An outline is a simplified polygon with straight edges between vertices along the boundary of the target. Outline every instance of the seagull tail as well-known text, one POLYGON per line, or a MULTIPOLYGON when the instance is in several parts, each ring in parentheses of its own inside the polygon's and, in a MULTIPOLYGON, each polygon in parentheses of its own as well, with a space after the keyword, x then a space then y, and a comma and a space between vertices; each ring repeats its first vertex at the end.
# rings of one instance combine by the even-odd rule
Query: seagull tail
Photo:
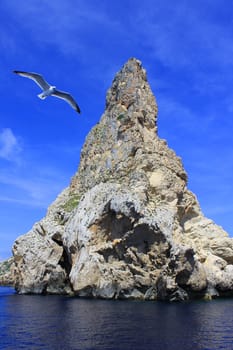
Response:
POLYGON ((43 100, 44 99, 48 96, 44 95, 43 91, 42 93, 38 94, 37 96, 41 99, 43 100))

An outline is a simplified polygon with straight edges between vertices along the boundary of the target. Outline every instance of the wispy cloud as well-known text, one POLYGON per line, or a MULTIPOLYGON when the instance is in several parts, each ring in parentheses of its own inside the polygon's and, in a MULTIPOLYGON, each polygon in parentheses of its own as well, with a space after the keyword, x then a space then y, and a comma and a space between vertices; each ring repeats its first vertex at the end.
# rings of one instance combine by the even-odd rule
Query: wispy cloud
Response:
MULTIPOLYGON (((166 139, 182 158, 190 171, 190 178, 203 180, 202 184, 197 183, 196 189, 200 187, 205 196, 208 191, 215 192, 218 182, 231 184, 230 175, 232 171, 231 167, 223 169, 225 164, 232 164, 231 155, 227 155, 227 147, 231 148, 231 140, 233 100, 231 91, 233 55, 231 14, 233 9, 233 3, 226 1, 222 7, 217 0, 201 0, 189 1, 185 0, 169 1, 158 0, 155 7, 155 0, 128 0, 116 2, 91 0, 76 0, 58 1, 34 0, 24 3, 14 0, 1 0, 0 5, 1 20, 0 25, 0 43, 7 67, 16 65, 16 69, 39 69, 55 84, 65 88, 66 81, 69 88, 77 88, 77 96, 84 109, 92 105, 88 118, 83 118, 75 141, 66 134, 64 140, 70 139, 67 144, 61 144, 61 139, 57 142, 54 131, 58 131, 62 126, 55 110, 49 111, 43 129, 36 125, 37 136, 34 128, 24 128, 23 121, 17 130, 22 130, 25 140, 21 151, 19 137, 15 135, 14 127, 0 131, 0 159, 5 168, 0 172, 0 199, 4 207, 7 202, 44 206, 59 193, 76 169, 72 170, 70 164, 77 165, 79 152, 73 145, 77 145, 80 135, 84 135, 91 126, 100 102, 115 73, 129 56, 135 56, 141 59, 153 83, 159 107, 159 134, 166 139), (222 149, 221 162, 215 163, 217 149, 222 149), (24 163, 15 169, 13 161, 19 157, 24 163), (53 122, 53 128, 46 128, 53 122)), ((19 90, 25 92, 30 90, 30 83, 26 82, 27 90, 20 89, 24 81, 12 82, 12 89, 17 95, 19 90), (15 84, 19 84, 19 89, 15 89, 15 84)), ((28 118, 41 122, 43 113, 28 118)), ((70 136, 74 130, 69 124, 70 136)), ((228 189, 221 188, 221 192, 226 193, 228 189)), ((6 87, 3 83, 4 93, 6 87)))
POLYGON ((32 200, 26 200, 13 197, 5 196, 1 196, 0 194, 0 202, 9 203, 17 204, 25 206, 25 205, 27 206, 34 207, 45 208, 48 206, 45 203, 36 201, 31 199, 32 200))
POLYGON ((56 197, 63 188, 68 185, 69 178, 68 180, 62 170, 50 167, 47 170, 45 164, 41 170, 39 164, 31 163, 23 166, 23 170, 19 168, 15 171, 8 168, 3 170, 0 175, 0 188, 1 190, 0 201, 5 202, 37 207, 46 208, 56 197))
MULTIPOLYGON (((68 59, 74 58, 83 66, 79 73, 102 82, 106 79, 107 71, 110 80, 117 68, 116 63, 119 55, 119 45, 127 60, 128 55, 136 55, 155 65, 159 63, 173 72, 178 72, 183 69, 187 70, 193 76, 189 82, 196 90, 205 91, 214 84, 217 89, 224 84, 221 73, 210 82, 209 73, 210 69, 215 73, 217 67, 221 71, 232 64, 233 48, 230 28, 220 17, 218 21, 214 20, 217 13, 214 4, 206 0, 205 4, 200 0, 189 2, 182 0, 177 1, 175 7, 172 1, 157 1, 155 7, 153 0, 137 1, 125 1, 124 11, 120 11, 106 1, 101 2, 97 5, 96 1, 82 1, 70 0, 57 2, 41 0, 34 0, 24 5, 15 0, 2 0, 3 7, 14 24, 7 28, 1 27, 0 36, 4 42, 4 48, 8 43, 7 38, 10 37, 9 50, 14 46, 13 40, 15 40, 16 51, 23 53, 23 57, 27 56, 27 65, 30 65, 30 59, 36 65, 37 56, 32 56, 36 49, 42 52, 47 49, 51 51, 51 64, 49 58, 45 65, 54 65, 53 57, 57 54, 61 54, 68 59), (26 35, 18 37, 18 26, 26 35), (95 57, 95 62, 93 65, 93 57, 95 57), (115 45, 118 50, 114 51, 115 45), (30 46, 32 50, 28 50, 30 46)), ((181 80, 185 77, 182 70, 181 80)))
POLYGON ((35 207, 46 208, 56 197, 60 191, 69 184, 69 180, 75 171, 77 164, 69 166, 69 160, 78 157, 80 150, 80 146, 72 148, 69 144, 63 143, 61 145, 47 144, 41 144, 37 146, 27 144, 26 140, 23 141, 22 137, 16 137, 11 128, 4 128, 0 133, 0 164, 1 168, 0 177, 0 202, 20 204, 35 207), (64 158, 62 164, 57 159, 57 154, 64 158), (46 156, 49 155, 50 162, 45 156, 45 148, 46 150, 46 156), (21 147, 21 143, 24 143, 24 148, 21 147), (67 166, 63 168, 65 163, 67 166))
MULTIPOLYGON (((80 1, 71 0, 64 2, 48 2, 44 0, 35 0, 24 6, 13 0, 11 2, 5 1, 4 8, 8 10, 11 14, 14 13, 14 20, 20 24, 25 30, 26 37, 30 38, 38 45, 52 45, 52 47, 60 51, 65 55, 76 54, 82 55, 87 43, 91 43, 91 39, 90 35, 94 26, 99 31, 104 31, 108 28, 112 30, 121 30, 120 26, 113 18, 109 18, 107 13, 100 9, 101 5, 97 6, 92 6, 90 2, 80 1)), ((91 50, 91 45, 88 49, 91 50)))
POLYGON ((18 161, 19 159, 18 157, 21 151, 21 148, 20 143, 17 138, 14 134, 12 130, 10 128, 6 128, 1 130, 0 135, 0 157, 9 161, 18 161))
POLYGON ((204 5, 202 1, 188 2, 183 0, 179 0, 174 7, 172 2, 166 2, 160 1, 154 6, 152 6, 153 0, 148 2, 152 5, 143 7, 134 20, 135 29, 143 40, 144 45, 151 49, 151 55, 160 60, 166 66, 170 66, 170 68, 177 69, 183 66, 192 68, 197 67, 201 68, 201 65, 206 64, 232 64, 231 58, 233 53, 232 40, 227 20, 221 22, 221 16, 219 16, 219 8, 216 9, 214 3, 207 1, 204 5))
POLYGON ((201 111, 194 108, 190 108, 190 105, 184 101, 182 102, 174 99, 168 95, 158 94, 159 116, 159 120, 160 130, 163 134, 163 129, 167 132, 171 129, 172 138, 180 138, 182 134, 184 136, 187 138, 193 136, 191 135, 196 135, 196 137, 200 137, 201 134, 206 134, 207 130, 211 128, 211 125, 217 117, 215 113, 209 113, 203 116, 200 124, 200 117, 201 111), (195 133, 198 129, 198 135, 195 133))
MULTIPOLYGON (((90 2, 72 0, 56 2, 49 2, 45 0, 35 0, 24 5, 15 0, 3 0, 4 8, 21 27, 25 29, 25 36, 35 44, 43 47, 47 45, 57 49, 65 55, 77 54, 80 59, 87 59, 87 53, 99 52, 104 43, 105 60, 113 48, 112 43, 121 44, 124 48, 127 43, 129 48, 133 42, 139 49, 146 48, 147 55, 161 61, 166 66, 177 69, 182 66, 193 68, 211 62, 217 64, 232 64, 233 48, 231 44, 232 40, 227 22, 216 22, 215 18, 218 13, 213 3, 209 1, 204 2, 199 0, 191 3, 184 0, 177 1, 175 7, 172 1, 157 1, 155 7, 153 0, 137 1, 125 1, 124 11, 120 11, 112 5, 108 6, 107 0, 97 4, 94 0, 90 2)), ((17 41, 17 26, 9 28, 14 32, 17 41)), ((2 37, 4 38, 4 27, 2 37)))

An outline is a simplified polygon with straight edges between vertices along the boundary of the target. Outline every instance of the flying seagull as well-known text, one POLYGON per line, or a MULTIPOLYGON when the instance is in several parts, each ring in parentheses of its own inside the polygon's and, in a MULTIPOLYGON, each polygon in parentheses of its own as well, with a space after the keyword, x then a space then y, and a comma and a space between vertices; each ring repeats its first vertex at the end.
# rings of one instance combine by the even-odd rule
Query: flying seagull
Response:
POLYGON ((49 96, 54 96, 62 99, 69 103, 72 107, 75 110, 79 113, 81 113, 80 109, 78 105, 74 99, 69 93, 57 90, 55 86, 49 85, 45 80, 42 75, 35 73, 20 71, 14 70, 13 72, 23 77, 25 77, 34 80, 35 83, 40 86, 40 87, 43 91, 42 93, 38 94, 39 99, 44 99, 49 96))

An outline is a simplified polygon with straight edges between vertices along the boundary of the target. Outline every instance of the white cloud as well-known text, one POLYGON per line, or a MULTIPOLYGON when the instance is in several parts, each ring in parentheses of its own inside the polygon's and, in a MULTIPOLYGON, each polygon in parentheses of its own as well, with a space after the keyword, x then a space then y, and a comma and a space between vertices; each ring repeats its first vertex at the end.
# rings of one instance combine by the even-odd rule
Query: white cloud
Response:
POLYGON ((0 157, 7 160, 12 161, 18 161, 18 156, 21 151, 20 143, 10 128, 4 128, 0 133, 0 157))
MULTIPOLYGON (((107 12, 101 10, 100 6, 94 6, 85 1, 81 1, 77 4, 77 0, 71 0, 64 2, 48 2, 44 0, 35 0, 27 4, 21 5, 16 1, 5 1, 4 8, 11 17, 13 13, 14 19, 22 28, 26 29, 27 39, 32 39, 37 45, 42 47, 51 46, 66 55, 77 54, 86 60, 86 49, 90 50, 93 47, 92 34, 93 27, 98 42, 98 32, 106 33, 112 30, 116 33, 120 31, 121 27, 114 19, 109 17, 107 12)), ((24 47, 24 43, 21 38, 17 38, 17 33, 14 27, 10 29, 14 32, 14 39, 22 41, 22 47, 24 47)), ((15 46, 18 46, 17 41, 15 46)))
MULTIPOLYGON (((82 1, 71 0, 56 2, 50 2, 43 0, 35 0, 24 5, 15 0, 3 1, 4 9, 20 27, 26 29, 26 39, 31 38, 33 42, 44 47, 48 45, 67 55, 78 54, 79 59, 87 60, 87 53, 91 54, 95 51, 101 50, 101 42, 105 40, 105 54, 107 62, 108 46, 113 51, 112 42, 121 43, 122 49, 127 42, 129 47, 133 42, 139 49, 146 48, 149 57, 160 60, 164 65, 175 68, 183 66, 200 67, 208 62, 232 64, 233 49, 230 29, 226 21, 216 20, 217 11, 214 4, 208 1, 208 6, 201 1, 189 2, 182 0, 177 1, 176 6, 170 1, 157 1, 155 7, 153 1, 147 0, 143 2, 135 1, 132 6, 130 1, 124 1, 125 7, 123 13, 114 11, 114 6, 108 6, 106 2, 82 1)), ((25 47, 22 38, 17 38, 16 25, 7 29, 15 32, 9 37, 15 37, 16 43, 20 40, 22 44, 20 47, 25 47)), ((0 29, 5 43, 9 35, 4 36, 5 28, 0 29)))
MULTIPOLYGON (((0 194, 0 202, 7 203, 17 204, 21 206, 26 206, 34 208, 47 208, 48 206, 52 201, 48 202, 46 200, 44 201, 40 201, 33 199, 21 199, 13 197, 7 196, 1 196, 0 194)), ((53 199, 55 199, 54 197, 53 199)))
POLYGON ((68 186, 68 181, 65 180, 65 176, 59 170, 43 167, 42 172, 37 164, 27 164, 27 173, 25 173, 25 169, 15 171, 9 171, 9 169, 3 169, 0 175, 0 202, 16 203, 33 207, 46 208, 56 197, 58 193, 62 191, 64 187, 68 186))
POLYGON ((181 132, 176 135, 180 138, 180 134, 196 135, 197 138, 197 129, 199 135, 206 132, 210 127, 212 122, 216 116, 212 114, 203 116, 201 124, 199 116, 200 111, 193 109, 187 104, 178 101, 167 95, 163 94, 158 94, 157 100, 159 107, 159 116, 158 121, 161 128, 159 131, 163 131, 164 128, 167 132, 170 128, 173 134, 175 130, 181 132))
POLYGON ((195 1, 178 0, 175 7, 172 1, 158 1, 154 7, 153 1, 144 1, 140 11, 139 5, 135 7, 135 15, 132 21, 130 31, 134 33, 133 38, 137 37, 138 42, 142 43, 150 58, 160 61, 164 66, 176 72, 181 69, 188 69, 197 72, 202 70, 203 76, 208 76, 209 70, 216 71, 216 67, 221 70, 226 66, 232 65, 233 45, 232 47, 231 28, 230 22, 225 20, 219 14, 219 8, 216 8, 216 3, 212 1, 207 4, 199 0, 195 1))
MULTIPOLYGON (((69 159, 69 152, 72 156, 71 148, 63 144, 59 149, 53 145, 47 145, 43 144, 34 149, 25 143, 23 150, 21 147, 19 141, 20 137, 16 137, 10 128, 6 128, 0 131, 0 159, 1 163, 0 182, 0 202, 20 204, 32 207, 45 208, 53 201, 61 190, 68 185, 69 179, 73 173, 69 174, 69 171, 65 171, 61 169, 59 163, 57 166, 56 161, 52 164, 43 159, 44 155, 42 150, 47 149, 52 158, 54 157, 54 153, 65 154, 69 159), (3 160, 7 160, 9 162, 3 162, 3 160)), ((76 152, 77 153, 77 148, 75 148, 76 152)))

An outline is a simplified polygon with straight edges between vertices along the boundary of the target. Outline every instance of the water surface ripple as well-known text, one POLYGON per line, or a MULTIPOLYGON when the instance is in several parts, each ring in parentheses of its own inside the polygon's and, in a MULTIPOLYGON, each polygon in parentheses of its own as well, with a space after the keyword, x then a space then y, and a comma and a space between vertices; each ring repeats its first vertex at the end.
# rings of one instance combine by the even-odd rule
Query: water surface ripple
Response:
POLYGON ((26 349, 35 350, 39 349, 54 350, 64 349, 79 350, 136 350, 140 349, 151 350, 166 350, 233 349, 233 299, 218 300, 209 302, 199 301, 183 303, 116 301, 82 299, 60 296, 49 296, 15 295, 10 288, 0 288, 0 349, 14 350, 19 349, 26 349))

